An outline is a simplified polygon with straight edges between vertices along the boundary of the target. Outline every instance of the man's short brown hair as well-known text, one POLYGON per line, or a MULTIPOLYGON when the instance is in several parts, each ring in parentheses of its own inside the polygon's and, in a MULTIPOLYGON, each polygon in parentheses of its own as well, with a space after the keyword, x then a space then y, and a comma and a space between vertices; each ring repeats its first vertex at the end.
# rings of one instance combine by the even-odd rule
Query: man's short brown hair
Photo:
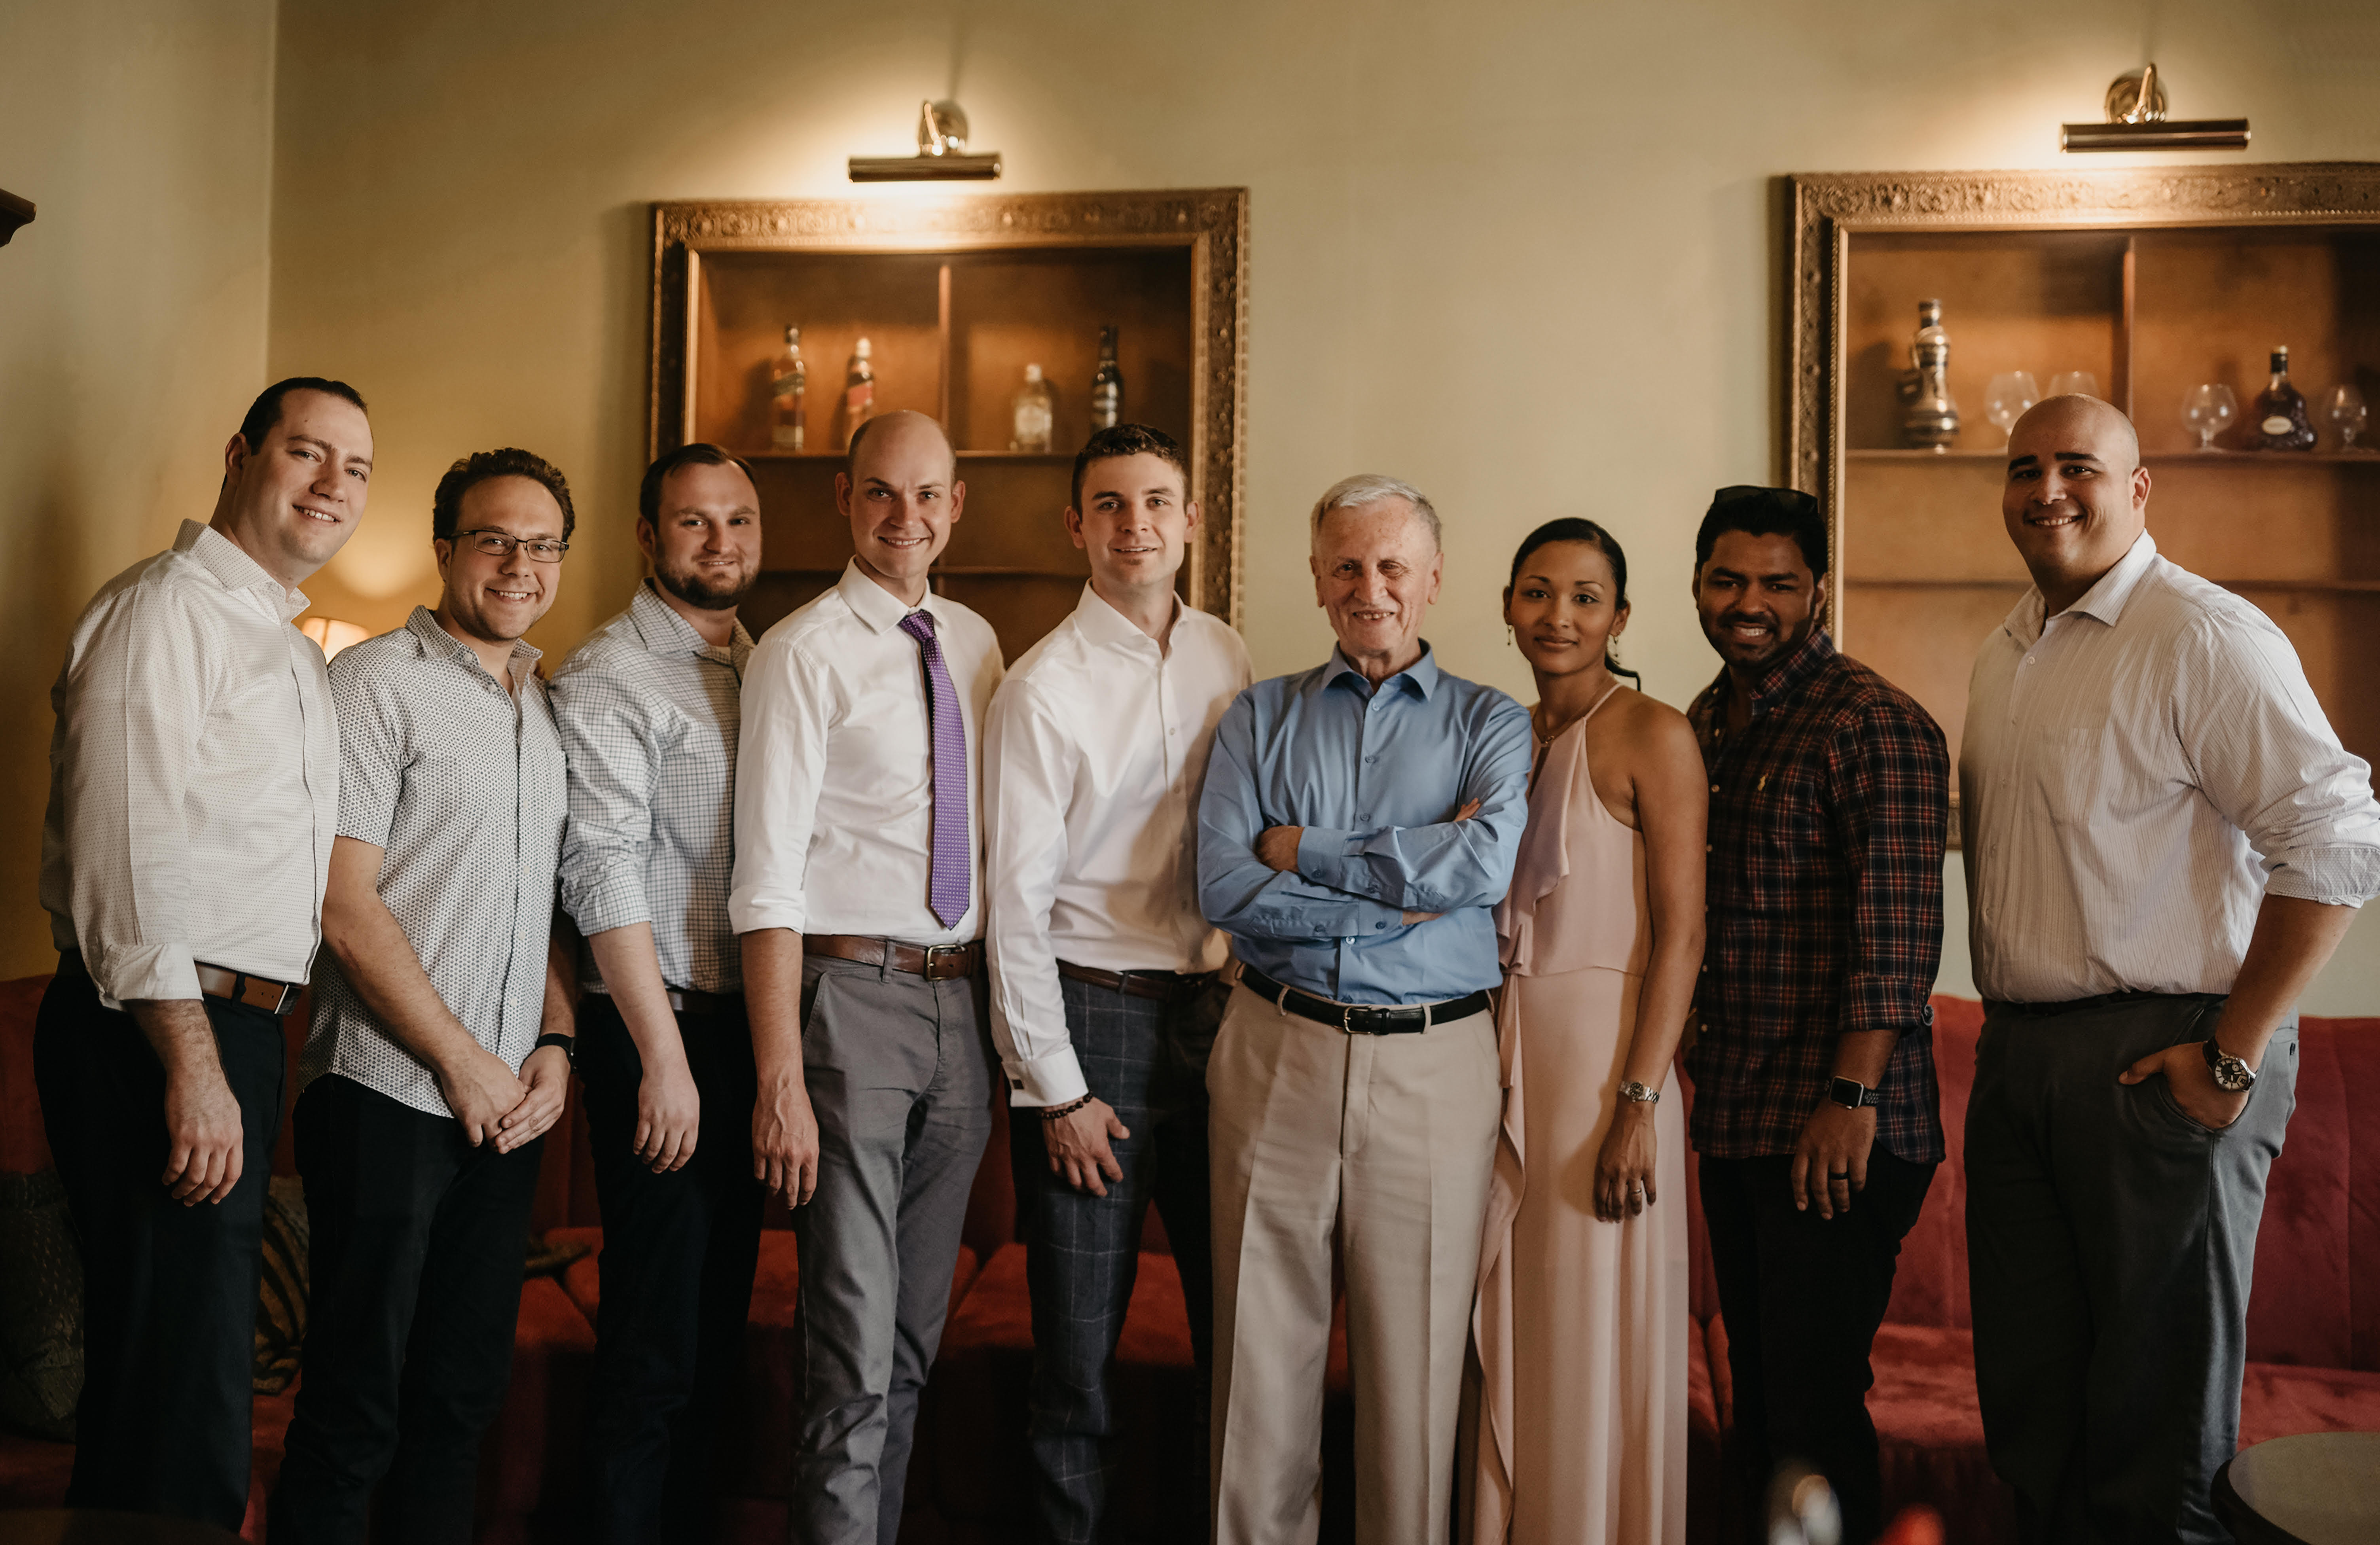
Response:
POLYGON ((1080 513, 1087 468, 1098 461, 1144 454, 1155 455, 1178 472, 1184 481, 1184 498, 1187 501, 1190 479, 1184 453, 1177 442, 1162 431, 1143 424, 1123 423, 1096 431, 1075 459, 1072 480, 1072 507, 1080 513))
POLYGON ((650 465, 643 476, 638 495, 639 519, 657 525, 662 486, 670 473, 688 465, 731 465, 740 470, 754 486, 757 503, 758 479, 749 462, 713 443, 694 441, 664 453, 650 465))
POLYGON ((455 461, 438 483, 433 497, 433 537, 452 541, 456 534, 462 500, 470 487, 500 477, 524 477, 540 483, 554 497, 563 516, 563 538, 567 540, 575 525, 575 513, 566 480, 559 469, 542 458, 516 447, 477 453, 455 461))

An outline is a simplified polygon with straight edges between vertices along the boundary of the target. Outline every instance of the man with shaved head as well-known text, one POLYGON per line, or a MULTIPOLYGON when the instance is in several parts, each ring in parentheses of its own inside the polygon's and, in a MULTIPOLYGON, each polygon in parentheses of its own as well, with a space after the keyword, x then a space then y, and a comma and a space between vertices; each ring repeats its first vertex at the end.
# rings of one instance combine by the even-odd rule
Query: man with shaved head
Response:
POLYGON ((808 1545, 893 1545, 918 1399, 941 1336, 968 1192, 990 1129, 993 1076, 983 997, 978 730, 1003 668, 992 628, 970 610, 929 592, 928 577, 965 505, 952 446, 932 419, 905 411, 870 419, 854 437, 835 492, 856 549, 837 585, 770 629, 751 654, 744 678, 730 923, 737 934, 759 1092, 752 1132, 754 1175, 795 1212, 805 1350, 790 1533, 808 1545))
POLYGON ((1334 1253, 1343 1266, 1355 1413, 1356 1538, 1436 1543, 1447 1539, 1459 1394, 1501 1096, 1501 1066, 1487 990, 1501 980, 1492 909, 1508 890, 1523 828, 1533 739, 1527 712, 1507 695, 1444 672, 1420 631, 1443 573, 1438 515, 1419 490, 1389 477, 1361 475, 1327 490, 1313 511, 1311 572, 1339 646, 1323 667, 1248 687, 1220 719, 1200 802, 1198 869, 1205 916, 1230 936, 1242 969, 1208 1062, 1215 1307, 1211 1488, 1220 1545, 1312 1541, 1319 1519, 1321 1393, 1332 1318, 1334 1253))
POLYGON ((2251 604, 2164 559, 2144 526, 2151 480, 2126 417, 2098 399, 2067 395, 2037 404, 2012 429, 2001 513, 2034 585, 1982 648, 1973 671, 1961 768, 1974 976, 1987 1007, 1965 1130, 1970 1269, 1977 1377, 1989 1450, 2030 1539, 2216 1542, 2230 1539, 2210 1509, 2210 1481, 2236 1445, 2250 1276, 2267 1172, 2282 1143, 2297 1078, 2296 1001, 2330 957, 2360 904, 2380 891, 2380 822, 2364 762, 2342 750, 2282 632, 2251 604))

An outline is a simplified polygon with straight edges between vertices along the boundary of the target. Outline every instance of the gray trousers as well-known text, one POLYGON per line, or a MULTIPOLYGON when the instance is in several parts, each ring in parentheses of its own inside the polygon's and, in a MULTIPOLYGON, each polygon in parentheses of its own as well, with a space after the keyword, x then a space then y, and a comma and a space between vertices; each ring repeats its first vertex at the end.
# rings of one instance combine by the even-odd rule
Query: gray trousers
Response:
POLYGON ((2029 1541, 2228 1542, 2208 1501, 2213 1473, 2236 1452, 2252 1267, 2267 1179, 2293 1106, 2299 1041, 2293 1019, 2273 1037, 2245 1111, 2229 1128, 2210 1131, 2181 1112, 2161 1074, 2127 1088, 2117 1075, 2144 1055, 2211 1034, 2223 998, 2130 994, 2059 1006, 1988 1005, 1965 1127, 1967 1225, 1977 1383, 1992 1465, 2017 1493, 2021 1529, 2029 1541))
POLYGON ((992 1074, 980 978, 935 981, 850 962, 810 958, 804 964, 802 1044, 807 1088, 820 1134, 820 1177, 813 1199, 794 1213, 800 1260, 798 1310, 804 1365, 789 1534, 801 1545, 892 1545, 898 1533, 917 1404, 943 1328, 968 1195, 991 1128, 992 1074))

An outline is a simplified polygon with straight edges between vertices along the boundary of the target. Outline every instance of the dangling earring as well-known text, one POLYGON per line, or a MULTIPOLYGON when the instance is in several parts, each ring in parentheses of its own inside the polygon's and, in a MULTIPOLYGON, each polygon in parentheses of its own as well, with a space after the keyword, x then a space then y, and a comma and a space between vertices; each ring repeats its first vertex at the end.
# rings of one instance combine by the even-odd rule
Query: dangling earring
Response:
POLYGON ((1516 647, 1516 643, 1513 630, 1509 624, 1506 630, 1507 635, 1507 647, 1516 647))

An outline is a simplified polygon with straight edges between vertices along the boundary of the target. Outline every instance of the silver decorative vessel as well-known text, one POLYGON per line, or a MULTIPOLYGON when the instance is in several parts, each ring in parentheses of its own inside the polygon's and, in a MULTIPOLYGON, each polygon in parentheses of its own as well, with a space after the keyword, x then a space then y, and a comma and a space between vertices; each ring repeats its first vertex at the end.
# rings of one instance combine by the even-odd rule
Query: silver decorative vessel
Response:
POLYGON ((1961 424, 1958 407, 1949 390, 1948 372, 1950 342, 1942 325, 1942 301, 1927 298, 1919 302, 1920 327, 1910 347, 1912 369, 1903 376, 1901 393, 1906 405, 1902 422, 1902 439, 1907 447, 1946 453, 1955 440, 1961 424))

